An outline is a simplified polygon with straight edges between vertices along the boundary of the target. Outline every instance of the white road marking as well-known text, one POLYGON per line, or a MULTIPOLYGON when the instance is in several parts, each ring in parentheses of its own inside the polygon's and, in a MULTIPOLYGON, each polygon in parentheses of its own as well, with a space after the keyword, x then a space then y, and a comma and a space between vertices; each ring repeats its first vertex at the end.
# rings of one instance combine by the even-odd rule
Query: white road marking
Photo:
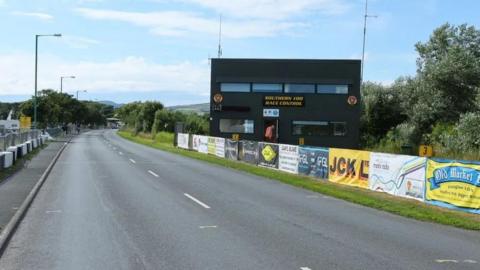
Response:
POLYGON ((310 268, 306 267, 302 267, 299 269, 304 270, 312 270, 310 268))
POLYGON ((458 263, 458 260, 444 259, 439 259, 435 260, 437 263, 458 263))
POLYGON ((208 205, 204 203, 192 196, 187 193, 184 193, 185 196, 198 204, 207 209, 210 209, 210 205, 209 207, 208 205))
POLYGON ((467 263, 476 264, 477 262, 477 261, 469 259, 467 259, 462 262, 467 263))
POLYGON ((114 147, 113 146, 113 150, 116 150, 118 148, 114 147))
POLYGON ((157 177, 158 179, 159 175, 150 170, 148 170, 148 174, 149 173, 155 177, 157 177))
POLYGON ((46 211, 46 213, 60 213, 63 211, 59 210, 50 210, 46 211))
POLYGON ((207 226, 199 226, 200 229, 206 229, 213 228, 217 228, 217 226, 215 225, 211 225, 207 226))
POLYGON ((129 159, 131 162, 135 164, 137 162, 135 160, 131 159, 129 159))
POLYGON ((124 154, 120 151, 119 154, 122 155, 124 154))

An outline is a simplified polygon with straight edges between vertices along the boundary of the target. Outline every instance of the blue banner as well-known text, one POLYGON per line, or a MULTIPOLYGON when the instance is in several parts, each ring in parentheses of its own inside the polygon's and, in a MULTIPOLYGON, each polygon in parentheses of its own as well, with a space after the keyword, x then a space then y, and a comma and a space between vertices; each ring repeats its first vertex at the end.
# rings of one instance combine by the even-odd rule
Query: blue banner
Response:
POLYGON ((328 179, 329 174, 328 169, 329 150, 325 148, 301 147, 299 149, 299 161, 298 170, 299 174, 311 176, 323 179, 328 179))
POLYGON ((433 170, 433 176, 427 180, 430 182, 430 189, 433 190, 440 188, 440 185, 447 182, 455 182, 464 183, 478 187, 480 187, 480 172, 473 168, 454 166, 444 167, 433 170))

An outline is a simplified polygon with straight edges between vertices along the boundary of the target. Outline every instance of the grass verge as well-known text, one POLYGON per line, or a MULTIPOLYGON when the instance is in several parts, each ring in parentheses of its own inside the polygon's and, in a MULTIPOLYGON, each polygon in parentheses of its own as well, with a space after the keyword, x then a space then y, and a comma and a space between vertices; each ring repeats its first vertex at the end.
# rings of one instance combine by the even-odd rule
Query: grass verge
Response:
POLYGON ((29 161, 38 154, 41 150, 47 146, 47 143, 44 144, 38 147, 23 157, 19 159, 9 168, 0 171, 0 182, 2 182, 6 179, 14 174, 24 167, 28 161, 29 161))
POLYGON ((398 215, 418 220, 447 225, 470 230, 480 230, 480 215, 471 214, 447 209, 433 206, 413 200, 396 197, 383 193, 335 184, 330 182, 316 180, 310 177, 295 175, 283 172, 255 166, 248 164, 224 159, 213 156, 181 149, 173 147, 170 140, 153 139, 146 134, 135 136, 128 131, 119 131, 118 134, 122 137, 131 141, 162 150, 226 167, 235 169, 295 186, 361 205, 377 209, 398 215))

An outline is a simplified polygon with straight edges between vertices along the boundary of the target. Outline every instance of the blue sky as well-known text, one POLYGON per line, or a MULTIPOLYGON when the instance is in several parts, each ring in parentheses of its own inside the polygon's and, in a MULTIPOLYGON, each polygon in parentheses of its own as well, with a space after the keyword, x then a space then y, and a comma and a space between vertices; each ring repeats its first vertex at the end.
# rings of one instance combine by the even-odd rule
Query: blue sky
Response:
MULTIPOLYGON (((63 38, 44 37, 40 39, 39 60, 39 89, 60 87, 60 76, 75 75, 76 79, 64 79, 64 91, 72 93, 76 90, 88 90, 80 95, 81 99, 96 100, 110 100, 123 103, 138 100, 158 100, 167 105, 187 104, 208 102, 210 68, 208 58, 215 57, 217 52, 219 15, 223 16, 223 58, 299 58, 332 59, 361 59, 364 0, 76 0, 0 0, 0 31, 2 38, 0 44, 0 101, 15 101, 27 99, 34 89, 34 34, 63 33, 63 38)), ((416 69, 414 43, 427 40, 434 28, 446 22, 453 24, 467 23, 480 29, 480 0, 369 0, 369 13, 379 17, 369 19, 364 79, 389 84, 401 75, 413 75, 416 69)))

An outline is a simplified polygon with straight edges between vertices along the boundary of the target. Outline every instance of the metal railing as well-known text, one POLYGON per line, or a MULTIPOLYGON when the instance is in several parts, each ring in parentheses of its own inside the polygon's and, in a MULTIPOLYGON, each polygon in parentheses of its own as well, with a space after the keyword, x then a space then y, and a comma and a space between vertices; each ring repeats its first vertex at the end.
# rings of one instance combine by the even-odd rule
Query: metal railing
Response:
POLYGON ((0 149, 1 151, 5 151, 8 147, 18 145, 39 137, 41 133, 39 130, 31 130, 29 131, 25 131, 18 133, 14 133, 0 134, 0 149))

